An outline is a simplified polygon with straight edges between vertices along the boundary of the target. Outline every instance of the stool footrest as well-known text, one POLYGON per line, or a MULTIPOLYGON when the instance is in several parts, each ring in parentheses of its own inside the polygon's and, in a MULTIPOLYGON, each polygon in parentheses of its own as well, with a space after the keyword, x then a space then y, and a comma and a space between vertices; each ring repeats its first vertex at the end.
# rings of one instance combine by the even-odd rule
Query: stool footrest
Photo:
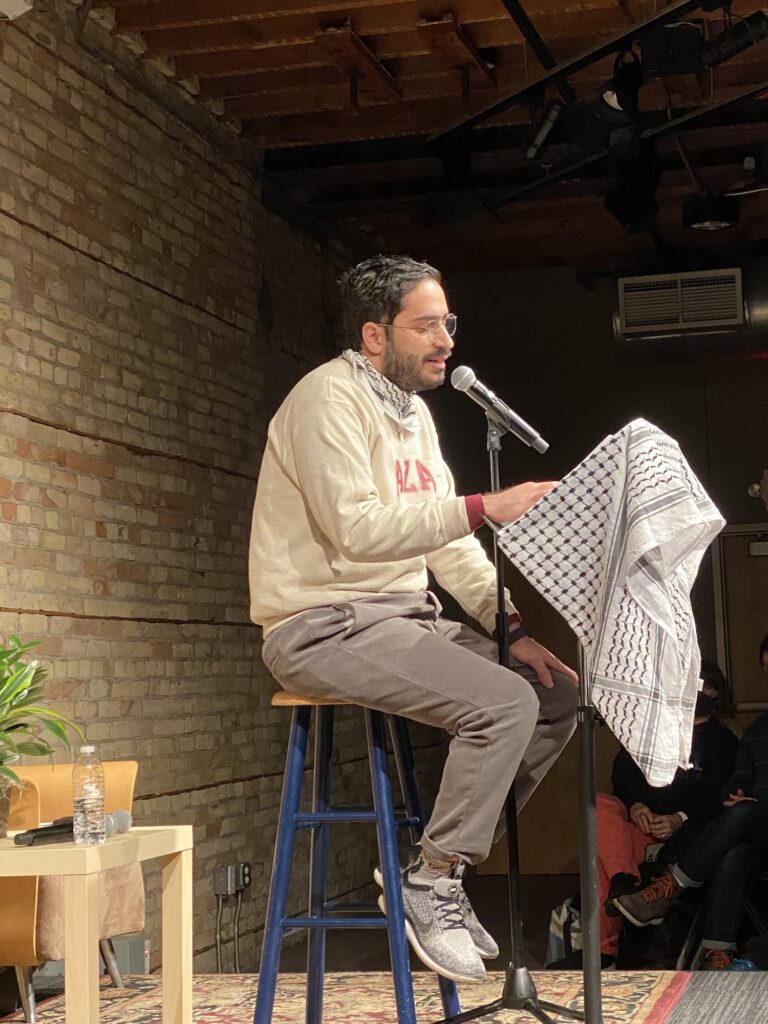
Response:
POLYGON ((380 914, 376 916, 372 915, 368 916, 350 917, 345 915, 322 917, 291 917, 283 919, 282 924, 283 929, 305 928, 309 929, 318 928, 326 929, 335 928, 387 928, 387 918, 380 914))
POLYGON ((328 900, 323 908, 325 913, 361 913, 365 912, 380 913, 377 903, 373 902, 345 902, 334 900, 328 900))
MULTIPOLYGON (((319 826, 325 824, 347 822, 376 822, 375 810, 331 810, 322 812, 299 812, 293 817, 297 829, 319 826)), ((399 828, 417 826, 421 823, 417 817, 400 817, 395 819, 395 826, 399 828)))

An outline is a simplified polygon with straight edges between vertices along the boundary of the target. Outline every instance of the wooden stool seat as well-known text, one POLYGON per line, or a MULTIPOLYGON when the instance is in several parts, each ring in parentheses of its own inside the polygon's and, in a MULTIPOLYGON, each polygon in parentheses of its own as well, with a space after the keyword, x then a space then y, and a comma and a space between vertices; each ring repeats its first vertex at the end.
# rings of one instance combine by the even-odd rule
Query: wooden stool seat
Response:
POLYGON ((274 694, 271 701, 271 705, 277 707, 305 707, 328 706, 338 706, 347 705, 351 702, 339 699, 329 699, 317 698, 296 694, 286 692, 281 690, 274 694))

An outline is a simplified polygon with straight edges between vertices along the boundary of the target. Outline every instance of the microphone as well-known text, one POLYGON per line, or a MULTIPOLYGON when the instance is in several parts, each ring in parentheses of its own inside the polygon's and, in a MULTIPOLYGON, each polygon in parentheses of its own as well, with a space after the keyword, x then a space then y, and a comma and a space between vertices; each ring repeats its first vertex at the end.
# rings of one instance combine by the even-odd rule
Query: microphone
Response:
MULTIPOLYGON (((18 846, 28 846, 72 841, 74 834, 72 818, 58 820, 52 824, 31 829, 14 836, 14 844, 18 846)), ((133 822, 132 815, 127 811, 117 809, 114 813, 105 813, 106 838, 118 833, 126 833, 132 826, 133 822)))
POLYGON ((548 450, 549 444, 528 424, 490 390, 478 380, 473 370, 467 366, 459 366, 451 373, 451 383, 454 388, 465 393, 484 409, 489 418, 500 428, 513 434, 525 444, 542 454, 548 450))

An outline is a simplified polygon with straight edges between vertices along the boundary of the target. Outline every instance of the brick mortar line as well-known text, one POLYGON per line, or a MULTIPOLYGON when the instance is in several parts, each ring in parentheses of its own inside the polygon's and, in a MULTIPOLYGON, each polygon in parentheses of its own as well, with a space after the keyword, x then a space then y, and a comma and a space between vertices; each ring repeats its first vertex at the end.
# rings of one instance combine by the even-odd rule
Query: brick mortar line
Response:
MULTIPOLYGON (((122 65, 126 59, 125 55, 105 50, 99 43, 93 44, 80 37, 69 44, 80 50, 93 62, 98 64, 97 57, 91 51, 95 49, 105 63, 109 61, 117 77, 132 90, 138 92, 211 149, 217 148, 204 129, 199 129, 184 118, 182 110, 170 109, 149 92, 139 87, 130 77, 143 74, 141 69, 124 69, 122 65)), ((15 23, 11 26, 20 35, 97 88, 105 95, 167 138, 181 149, 187 149, 181 135, 174 134, 165 127, 155 122, 139 107, 120 96, 111 89, 106 79, 102 81, 79 65, 75 64, 15 23)), ((244 187, 230 171, 233 167, 256 185, 260 184, 260 176, 244 161, 240 161, 225 153, 223 164, 217 164, 201 153, 195 153, 196 157, 204 164, 217 173, 223 173, 230 183, 239 188, 244 187)), ((224 133, 225 129, 217 116, 212 114, 211 130, 224 133)), ((56 17, 56 21, 66 29, 73 28, 67 20, 56 17)), ((235 145, 243 143, 243 137, 233 132, 232 141, 235 145)), ((170 81, 183 93, 174 78, 170 81)), ((148 83, 150 89, 159 88, 148 83)), ((43 23, 42 30, 47 30, 43 23)))
MULTIPOLYGON (((220 782, 210 783, 185 789, 138 795, 134 795, 134 803, 141 801, 149 801, 168 797, 172 797, 251 782, 284 776, 284 768, 275 771, 250 775, 220 782)), ((368 754, 359 757, 339 762, 340 767, 368 761, 368 754)), ((429 744, 417 745, 413 747, 413 751, 422 751, 435 749, 441 746, 440 742, 429 744)), ((312 765, 308 762, 303 769, 304 773, 312 771, 312 765)))
POLYGON ((178 619, 159 617, 125 616, 113 615, 101 615, 41 609, 31 609, 0 606, 0 613, 6 613, 24 615, 36 615, 54 618, 68 618, 80 620, 99 621, 117 621, 156 624, 189 625, 230 626, 237 627, 253 627, 254 623, 247 621, 204 619, 178 619))
POLYGON ((64 239, 40 226, 32 223, 6 210, 2 210, 3 215, 21 226, 34 231, 51 241, 57 243, 80 256, 90 260, 108 269, 115 274, 124 278, 128 279, 204 316, 208 317, 242 334, 248 335, 248 329, 184 298, 126 269, 121 269, 114 264, 79 247, 72 244, 64 239))
POLYGON ((165 459, 182 464, 194 465, 200 468, 225 474, 234 477, 254 482, 259 478, 255 475, 250 474, 209 463, 186 456, 162 452, 158 450, 146 448, 127 442, 80 430, 76 428, 62 424, 56 423, 9 406, 0 405, 0 414, 8 414, 79 437, 118 447, 140 456, 165 459))

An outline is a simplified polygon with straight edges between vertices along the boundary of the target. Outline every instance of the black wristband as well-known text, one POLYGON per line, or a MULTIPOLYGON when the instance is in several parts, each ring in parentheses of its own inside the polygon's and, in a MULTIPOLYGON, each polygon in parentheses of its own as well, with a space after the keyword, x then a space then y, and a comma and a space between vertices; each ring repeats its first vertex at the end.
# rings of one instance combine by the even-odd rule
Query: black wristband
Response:
POLYGON ((508 636, 508 642, 510 645, 525 637, 531 636, 522 624, 516 627, 515 629, 511 630, 508 636))

